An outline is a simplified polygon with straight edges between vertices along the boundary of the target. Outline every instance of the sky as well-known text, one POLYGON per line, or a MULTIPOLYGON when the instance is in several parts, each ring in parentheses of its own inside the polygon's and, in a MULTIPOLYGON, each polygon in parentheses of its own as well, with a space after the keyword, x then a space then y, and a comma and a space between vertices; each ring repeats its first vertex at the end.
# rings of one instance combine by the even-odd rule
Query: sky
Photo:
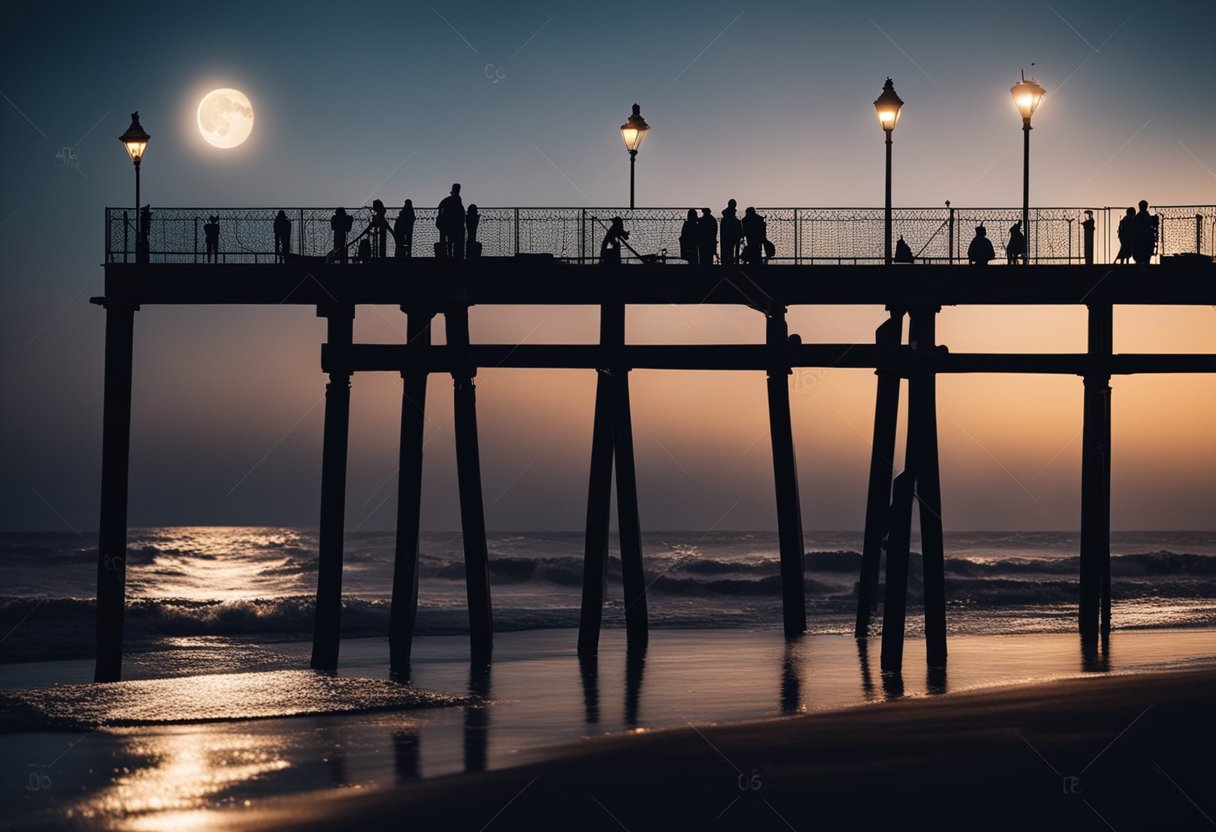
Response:
MULTIPOLYGON (((937 3, 436 3, 160 3, 128 13, 111 4, 3 4, 0 60, 0 276, 0 341, 6 373, 0 419, 0 529, 87 531, 97 528, 104 313, 87 299, 103 292, 103 207, 132 202, 132 166, 116 140, 137 108, 152 139, 143 167, 143 199, 159 206, 296 206, 437 203, 454 180, 481 206, 601 206, 627 203, 629 165, 617 129, 636 100, 653 129, 638 158, 638 205, 840 206, 881 205, 883 146, 872 103, 889 74, 906 103, 895 137, 895 205, 1018 205, 1021 191, 1020 124, 1008 91, 1024 68, 1048 90, 1033 125, 1033 205, 1216 204, 1216 110, 1210 104, 1216 7, 1198 3, 1066 2, 1015 4, 937 3), (258 115, 250 141, 230 151, 207 146, 193 123, 198 100, 216 86, 243 89, 258 115)), ((323 324, 309 308, 144 308, 136 316, 130 523, 315 525, 319 500, 323 324)), ((1070 529, 1078 527, 1082 386, 1079 379, 962 375, 938 381, 944 516, 947 529, 1070 529)), ((763 377, 759 374, 636 372, 632 384, 642 522, 649 529, 774 529, 776 525, 763 377)), ((503 530, 582 528, 595 374, 571 371, 482 370, 477 382, 487 526, 503 530)), ((1209 529, 1216 486, 1216 380, 1186 376, 1114 380, 1112 501, 1116 529, 1209 529)), ((863 520, 874 390, 873 373, 837 369, 797 373, 791 392, 805 527, 856 530, 863 520)), ((353 381, 347 529, 390 529, 394 520, 400 384, 396 376, 363 374, 353 381)), ((1083 351, 1083 309, 950 309, 940 315, 939 339, 955 350, 1083 351)), ((764 322, 755 311, 684 308, 631 309, 628 336, 635 343, 761 342, 764 322)), ((1116 351, 1216 351, 1214 309, 1118 309, 1116 351)), ((449 378, 431 377, 423 525, 432 531, 458 528, 449 378)), ((595 312, 571 309, 473 310, 474 341, 587 342, 595 337, 595 312)), ((789 320, 805 341, 869 341, 881 308, 800 309, 789 320)), ((401 341, 405 320, 396 308, 362 308, 355 324, 359 341, 401 341)))

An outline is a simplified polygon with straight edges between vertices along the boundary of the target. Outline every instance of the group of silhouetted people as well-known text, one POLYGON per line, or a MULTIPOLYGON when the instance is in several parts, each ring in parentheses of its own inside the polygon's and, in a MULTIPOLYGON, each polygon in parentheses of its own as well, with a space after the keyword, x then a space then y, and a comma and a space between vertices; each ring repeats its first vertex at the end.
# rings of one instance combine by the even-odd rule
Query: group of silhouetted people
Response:
MULTIPOLYGON (((986 265, 997 256, 992 243, 988 237, 986 227, 981 224, 975 228, 975 236, 969 245, 967 255, 968 263, 972 265, 986 265)), ((1013 265, 1025 262, 1027 247, 1027 241, 1022 228, 1022 221, 1018 220, 1010 227, 1008 240, 1006 244, 1006 264, 1013 265)))
POLYGON ((721 214, 721 221, 716 220, 709 208, 702 208, 699 217, 696 209, 689 209, 679 237, 681 259, 692 265, 712 265, 717 252, 720 264, 730 266, 742 263, 760 265, 775 256, 775 245, 767 238, 767 225, 764 216, 757 213, 754 207, 747 207, 741 220, 738 214, 736 200, 730 199, 721 214))
MULTIPOLYGON (((1148 264, 1156 252, 1159 235, 1159 217, 1148 212, 1149 204, 1147 200, 1140 200, 1139 210, 1129 207, 1118 225, 1117 234, 1120 246, 1116 259, 1116 263, 1126 263, 1132 259, 1138 264, 1148 264)), ((975 228, 975 236, 968 247, 967 260, 971 265, 987 265, 996 255, 984 225, 975 228)), ((1009 239, 1006 248, 1007 263, 1013 265, 1026 262, 1027 252, 1027 241, 1020 219, 1010 229, 1009 239)))
POLYGON ((1117 235, 1120 245, 1115 262, 1125 264, 1132 258, 1138 264, 1148 264, 1156 251, 1159 234, 1159 217, 1148 212, 1149 203, 1145 199, 1138 202, 1139 210, 1129 207, 1117 226, 1117 235))
MULTIPOLYGON (((336 209, 330 223, 333 237, 332 259, 342 262, 353 259, 356 263, 388 258, 387 242, 390 237, 394 240, 394 257, 400 259, 412 257, 414 230, 417 217, 411 199, 406 199, 391 225, 388 220, 386 207, 379 198, 372 202, 372 217, 367 227, 351 242, 347 237, 353 227, 353 218, 341 207, 336 209), (353 258, 348 253, 351 245, 357 246, 353 258)), ((439 204, 436 219, 440 239, 435 245, 434 255, 439 258, 458 259, 479 257, 483 247, 477 239, 480 216, 477 206, 471 203, 466 210, 460 197, 461 186, 457 183, 439 204)), ((275 224, 276 257, 279 253, 279 218, 286 224, 286 231, 284 251, 289 250, 290 223, 281 210, 275 224)))
MULTIPOLYGON (((722 265, 760 265, 775 256, 775 245, 768 239, 766 219, 749 206, 739 218, 736 200, 730 198, 718 222, 709 208, 689 209, 679 235, 680 258, 692 265, 713 265, 716 253, 722 265)), ((393 238, 395 258, 410 258, 416 217, 412 201, 407 198, 390 226, 384 202, 374 199, 370 223, 354 240, 348 240, 355 219, 340 206, 330 219, 334 245, 328 257, 339 262, 367 262, 388 257, 388 238, 393 238), (351 246, 357 247, 353 258, 348 254, 351 246)), ((439 204, 435 222, 440 235, 434 251, 436 258, 459 259, 480 257, 483 245, 477 239, 480 217, 476 204, 463 207, 459 182, 439 204)), ((1149 213, 1147 200, 1139 201, 1139 211, 1129 206, 1116 231, 1120 245, 1115 262, 1147 264, 1156 253, 1160 226, 1158 216, 1149 213)), ((601 264, 620 264, 630 236, 621 217, 613 217, 600 246, 601 264)), ((275 262, 285 262, 291 255, 292 223, 284 210, 279 210, 273 220, 275 262)), ((984 224, 978 225, 966 252, 969 265, 986 265, 997 256, 984 224)), ((1027 238, 1020 219, 1011 226, 1005 248, 1008 265, 1027 262, 1027 238)), ((220 216, 211 214, 203 225, 206 263, 219 262, 220 216)), ((137 231, 137 260, 147 261, 151 210, 146 206, 141 209, 137 231)), ((892 259, 895 263, 913 263, 916 259, 903 237, 899 236, 892 259)))
MULTIPOLYGON (((716 252, 722 265, 734 265, 741 262, 756 265, 762 264, 775 255, 775 246, 768 238, 765 218, 752 207, 747 208, 742 219, 737 216, 737 201, 731 198, 723 210, 720 224, 709 208, 695 209, 689 209, 679 236, 680 258, 692 265, 713 265, 716 252)), ((600 247, 600 264, 616 265, 621 263, 621 250, 628 247, 629 232, 625 229, 623 219, 619 216, 612 218, 600 247)))

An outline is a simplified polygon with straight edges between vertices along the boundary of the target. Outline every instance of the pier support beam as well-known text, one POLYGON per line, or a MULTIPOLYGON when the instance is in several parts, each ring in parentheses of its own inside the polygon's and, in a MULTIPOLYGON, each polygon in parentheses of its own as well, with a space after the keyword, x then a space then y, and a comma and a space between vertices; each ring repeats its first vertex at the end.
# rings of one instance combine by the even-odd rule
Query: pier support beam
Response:
POLYGON ((480 466, 474 377, 476 372, 469 349, 469 306, 459 305, 444 311, 447 343, 468 359, 452 372, 454 387, 454 425, 469 618, 471 655, 474 663, 489 660, 492 650, 492 612, 488 556, 480 466))
POLYGON ((608 370, 597 370, 597 380, 587 507, 582 598, 577 652, 583 657, 597 654, 607 576, 612 477, 614 424, 613 403, 613 380, 608 370))
MULTIPOLYGON (((860 577, 858 585, 858 603, 855 630, 856 638, 867 638, 872 614, 877 606, 882 544, 889 522, 901 379, 898 371, 889 366, 876 369, 877 383, 875 415, 860 577)), ((891 307, 889 319, 877 328, 876 341, 881 361, 885 353, 893 360, 902 340, 903 309, 891 307)))
POLYGON ((1090 371, 1084 378, 1080 576, 1079 626, 1083 640, 1095 642, 1100 632, 1108 634, 1110 626, 1110 480, 1111 396, 1109 368, 1113 342, 1112 331, 1113 315, 1110 303, 1089 305, 1089 345, 1090 371))
POLYGON ((104 388, 101 489, 98 549, 95 682, 120 681, 123 650, 130 432, 134 314, 139 306, 106 301, 106 335, 104 359, 104 388))
POLYGON ((784 305, 775 305, 766 315, 766 342, 771 358, 767 379, 770 431, 773 457, 783 601, 783 623, 786 636, 795 636, 806 631, 806 618, 804 576, 804 545, 796 462, 791 423, 789 390, 788 331, 784 305))
MULTIPOLYGON (((927 662, 930 667, 944 667, 947 657, 944 546, 938 444, 936 400, 936 374, 930 365, 921 367, 911 378, 909 384, 909 443, 915 443, 915 491, 919 506, 923 576, 923 596, 927 662)), ((909 339, 915 353, 931 356, 935 351, 935 322, 939 307, 915 307, 910 312, 909 339)))
POLYGON ((648 618, 645 581, 643 567, 640 522, 631 420, 628 370, 619 370, 613 374, 614 400, 614 448, 617 490, 618 526, 622 566, 623 593, 628 645, 632 649, 645 648, 648 642, 648 618))
POLYGON ((431 342, 432 310, 423 307, 401 308, 407 315, 407 351, 414 359, 402 373, 403 385, 399 461, 396 546, 389 630, 390 673, 408 678, 412 641, 415 628, 418 600, 420 520, 425 432, 425 410, 428 374, 426 354, 431 342))
POLYGON ((909 567, 912 508, 914 497, 914 473, 906 466, 904 471, 894 479, 893 500, 890 513, 891 523, 888 535, 880 667, 883 672, 897 672, 901 670, 906 619, 907 585, 909 567))
POLYGON ((323 436, 318 578, 311 667, 333 673, 337 668, 340 637, 341 599, 351 376, 349 352, 353 337, 354 306, 341 305, 318 309, 318 315, 326 318, 328 329, 329 380, 326 387, 323 436))
POLYGON ((643 649, 648 641, 648 619, 634 456, 629 388, 629 369, 623 365, 621 358, 625 332, 625 305, 614 301, 601 304, 601 342, 610 358, 608 367, 598 369, 588 496, 582 600, 578 644, 579 655, 590 656, 597 652, 606 589, 613 467, 615 461, 617 484, 617 503, 627 640, 632 649, 643 649))

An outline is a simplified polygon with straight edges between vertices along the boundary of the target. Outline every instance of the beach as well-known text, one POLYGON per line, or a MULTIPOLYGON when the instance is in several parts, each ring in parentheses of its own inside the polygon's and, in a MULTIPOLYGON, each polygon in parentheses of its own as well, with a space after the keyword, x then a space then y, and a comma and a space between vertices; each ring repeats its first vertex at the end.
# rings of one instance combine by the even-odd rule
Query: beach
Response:
MULTIPOLYGON (((0 782, 16 799, 3 823, 14 828, 83 829, 247 828, 256 821, 266 827, 374 828, 408 821, 420 828, 504 828, 617 828, 597 800, 629 828, 784 828, 765 799, 797 829, 838 828, 851 808, 897 800, 881 789, 898 787, 906 795, 945 789, 987 767, 997 779, 1043 777, 1044 800, 1061 791, 1061 777, 1096 753, 1140 712, 1132 707, 1154 692, 1161 696, 1132 736, 1165 744, 1157 762, 1211 815, 1211 791, 1185 753, 1170 746, 1171 722, 1156 721, 1176 707, 1196 712, 1194 725, 1183 733, 1196 754, 1211 746, 1210 711, 1216 662, 1216 629, 1201 628, 1117 631, 1101 649, 1084 652, 1073 633, 956 634, 946 672, 926 670, 923 640, 909 638, 902 674, 879 673, 878 642, 825 633, 787 642, 777 629, 655 629, 645 655, 628 651, 622 630, 605 630, 597 660, 579 660, 573 629, 498 633, 494 661, 488 668, 471 667, 463 635, 418 638, 409 687, 387 682, 387 643, 371 638, 345 640, 337 678, 306 671, 309 644, 301 641, 244 646, 183 639, 174 648, 131 656, 132 682, 90 685, 91 663, 75 659, 7 665, 2 674, 6 733, 0 734, 0 782), (245 665, 245 671, 190 675, 218 654, 245 665), (1062 774, 1055 776, 1017 736, 1018 729, 1062 774), (494 816, 538 773, 538 778, 510 808, 526 814, 494 816)), ((1056 825, 1045 807, 1043 825, 1056 825)))
POLYGON ((545 761, 480 776, 456 776, 361 796, 330 795, 268 807, 253 815, 228 818, 230 829, 395 829, 399 828, 502 829, 1029 829, 1203 829, 1210 825, 1216 770, 1216 718, 1211 709, 1216 670, 1204 670, 1059 681, 887 703, 838 712, 730 726, 697 726, 650 735, 614 737, 556 754, 545 761))

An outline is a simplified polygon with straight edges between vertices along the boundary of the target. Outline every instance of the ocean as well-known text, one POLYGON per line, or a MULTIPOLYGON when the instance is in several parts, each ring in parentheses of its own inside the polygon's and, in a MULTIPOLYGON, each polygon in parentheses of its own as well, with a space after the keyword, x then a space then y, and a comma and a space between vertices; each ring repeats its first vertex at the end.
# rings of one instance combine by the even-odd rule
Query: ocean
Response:
MULTIPOLYGON (((127 651, 148 652, 192 636, 244 645, 298 640, 311 635, 318 541, 315 530, 284 527, 157 527, 133 529, 128 539, 127 651)), ((1079 537, 1063 532, 959 532, 946 534, 948 615, 952 633, 1065 632, 1075 629, 1079 537)), ((775 532, 649 532, 642 537, 650 620, 654 628, 779 628, 780 584, 775 532)), ((5 578, 0 600, 0 662, 91 656, 96 560, 95 539, 70 533, 0 533, 5 578)), ((1216 532, 1117 532, 1112 535, 1112 592, 1116 629, 1216 625, 1216 532)), ((582 569, 582 534, 575 532, 495 533, 488 539, 496 632, 577 627, 582 569)), ((862 535, 860 531, 810 533, 805 537, 809 631, 820 634, 851 633, 862 535)), ((355 532, 347 536, 343 582, 343 637, 375 637, 387 634, 394 542, 392 532, 355 532)), ((446 635, 467 632, 461 534, 428 531, 422 537, 418 635, 446 635)), ((613 539, 605 627, 623 627, 619 563, 613 539)), ((913 555, 909 599, 914 608, 919 600, 919 560, 913 555)), ((218 651, 221 673, 237 660, 218 651)), ((918 620, 914 609, 909 620, 913 635, 918 620)))

